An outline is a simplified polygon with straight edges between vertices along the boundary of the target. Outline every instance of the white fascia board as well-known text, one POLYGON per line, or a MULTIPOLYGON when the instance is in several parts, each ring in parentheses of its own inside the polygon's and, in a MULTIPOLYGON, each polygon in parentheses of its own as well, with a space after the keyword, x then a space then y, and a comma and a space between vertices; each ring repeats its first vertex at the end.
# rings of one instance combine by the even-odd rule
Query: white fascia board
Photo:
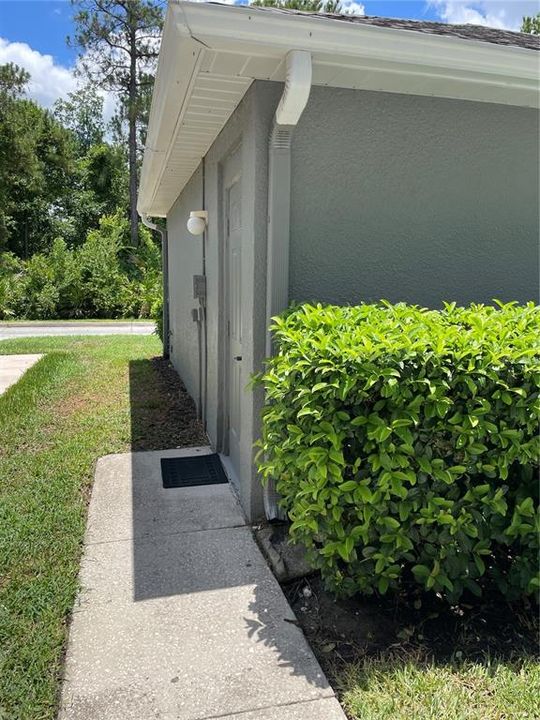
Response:
POLYGON ((176 2, 173 6, 181 10, 193 35, 215 50, 236 48, 239 52, 244 44, 258 46, 260 54, 282 54, 291 49, 306 50, 313 53, 348 55, 352 57, 378 59, 395 63, 410 63, 429 67, 502 74, 510 78, 538 80, 540 53, 523 48, 401 29, 381 27, 325 18, 266 11, 244 6, 225 6, 188 2, 176 2))

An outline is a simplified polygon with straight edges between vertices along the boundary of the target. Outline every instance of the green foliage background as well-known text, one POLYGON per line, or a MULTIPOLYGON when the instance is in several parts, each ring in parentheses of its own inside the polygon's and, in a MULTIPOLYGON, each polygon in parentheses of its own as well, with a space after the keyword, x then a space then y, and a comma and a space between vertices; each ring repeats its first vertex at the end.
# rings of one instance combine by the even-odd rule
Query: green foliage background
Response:
POLYGON ((0 65, 0 319, 30 319, 150 317, 161 297, 160 246, 145 227, 139 225, 137 241, 133 244, 129 224, 128 168, 125 145, 106 142, 102 116, 103 100, 93 85, 84 86, 56 103, 52 113, 24 97, 29 74, 12 64, 0 65))
POLYGON ((320 569, 330 588, 345 594, 419 587, 441 594, 454 603, 466 592, 481 595, 490 580, 509 598, 537 592, 540 586, 537 561, 539 524, 537 471, 539 458, 540 310, 531 303, 525 307, 510 303, 496 308, 476 305, 464 309, 449 303, 441 312, 387 303, 354 307, 299 306, 276 320, 273 328, 277 350, 261 380, 266 392, 259 468, 264 478, 274 478, 292 523, 291 538, 307 546, 313 566, 320 569))
POLYGON ((524 16, 523 19, 521 29, 522 32, 535 35, 540 35, 540 11, 534 16, 524 16))
POLYGON ((30 319, 79 318, 149 317, 161 297, 161 254, 149 231, 141 226, 139 230, 139 243, 135 249, 129 245, 129 224, 126 217, 118 213, 112 216, 104 216, 99 222, 99 228, 89 231, 86 241, 80 246, 70 249, 63 238, 57 238, 48 252, 35 254, 27 260, 21 260, 11 253, 0 253, 0 319, 7 320, 15 318, 30 319))

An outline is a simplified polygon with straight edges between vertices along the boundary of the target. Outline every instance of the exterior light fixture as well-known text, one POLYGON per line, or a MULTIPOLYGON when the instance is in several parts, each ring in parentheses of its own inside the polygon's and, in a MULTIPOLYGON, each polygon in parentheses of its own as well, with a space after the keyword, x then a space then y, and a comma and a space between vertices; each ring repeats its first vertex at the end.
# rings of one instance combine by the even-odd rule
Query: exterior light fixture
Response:
POLYGON ((204 210, 199 211, 191 211, 190 216, 187 222, 187 228, 189 232, 193 235, 197 236, 202 234, 205 230, 208 222, 208 212, 204 210))

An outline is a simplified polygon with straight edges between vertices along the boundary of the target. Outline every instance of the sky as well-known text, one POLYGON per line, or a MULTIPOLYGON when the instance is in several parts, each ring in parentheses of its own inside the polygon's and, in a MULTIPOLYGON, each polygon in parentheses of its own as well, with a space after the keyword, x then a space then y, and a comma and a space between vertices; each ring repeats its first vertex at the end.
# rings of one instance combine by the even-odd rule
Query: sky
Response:
MULTIPOLYGON (((69 0, 0 0, 0 63, 13 62, 29 70, 32 80, 27 94, 45 107, 51 107, 56 99, 76 89, 77 81, 74 71, 77 59, 77 50, 66 45, 66 37, 73 33, 73 9, 69 0)), ((390 17, 429 20, 453 23, 471 23, 518 31, 523 15, 534 15, 540 11, 540 0, 342 0, 343 7, 358 14, 375 15, 390 17)), ((105 115, 111 115, 114 99, 106 96, 105 115)))

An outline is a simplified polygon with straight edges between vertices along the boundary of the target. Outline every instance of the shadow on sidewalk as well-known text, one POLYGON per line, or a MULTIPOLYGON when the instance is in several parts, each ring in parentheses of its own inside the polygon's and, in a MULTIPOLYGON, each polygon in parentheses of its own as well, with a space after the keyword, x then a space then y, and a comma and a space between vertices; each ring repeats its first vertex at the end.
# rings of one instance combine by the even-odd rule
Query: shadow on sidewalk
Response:
MULTIPOLYGON (((200 623, 201 642, 215 642, 216 632, 244 638, 240 643, 245 654, 247 640, 253 662, 266 662, 273 656, 272 667, 286 670, 284 675, 303 677, 314 688, 328 688, 327 682, 312 654, 281 590, 260 552, 227 484, 177 489, 163 489, 160 467, 161 453, 134 452, 131 458, 133 543, 133 594, 136 603, 167 599, 176 612, 194 613, 194 622, 200 623)), ((154 359, 131 362, 130 369, 131 432, 133 450, 156 450, 168 448, 168 455, 175 456, 174 448, 208 445, 208 440, 196 418, 194 404, 174 370, 166 361, 154 359)))

